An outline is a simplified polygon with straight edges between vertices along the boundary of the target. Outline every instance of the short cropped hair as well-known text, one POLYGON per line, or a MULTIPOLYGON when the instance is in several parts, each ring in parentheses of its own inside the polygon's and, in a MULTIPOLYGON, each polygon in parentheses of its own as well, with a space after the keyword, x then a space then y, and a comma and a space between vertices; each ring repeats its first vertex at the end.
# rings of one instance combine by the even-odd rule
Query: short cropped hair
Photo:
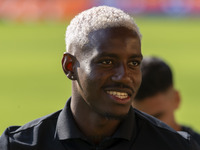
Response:
POLYGON ((82 12, 73 18, 67 28, 66 33, 65 41, 66 43, 66 51, 69 52, 71 44, 78 46, 83 49, 83 46, 89 42, 88 36, 90 32, 96 31, 100 29, 104 29, 110 27, 125 27, 136 32, 141 40, 141 35, 138 27, 135 23, 132 17, 123 11, 119 9, 107 6, 100 6, 98 7, 94 7, 85 11, 82 12))
POLYGON ((142 78, 142 82, 137 94, 136 95, 135 99, 136 101, 140 101, 148 97, 153 96, 161 92, 162 92, 166 91, 169 87, 173 86, 173 78, 172 71, 170 68, 162 59, 154 57, 144 57, 142 62, 141 64, 142 78))

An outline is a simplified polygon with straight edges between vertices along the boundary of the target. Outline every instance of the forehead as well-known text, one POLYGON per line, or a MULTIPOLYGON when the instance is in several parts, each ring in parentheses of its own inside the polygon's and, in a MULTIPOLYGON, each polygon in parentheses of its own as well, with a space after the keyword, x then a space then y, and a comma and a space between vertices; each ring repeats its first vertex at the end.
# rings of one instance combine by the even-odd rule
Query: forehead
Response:
POLYGON ((88 47, 88 49, 98 48, 103 50, 106 49, 116 49, 119 47, 126 47, 128 46, 129 48, 141 50, 141 44, 139 35, 136 32, 136 31, 123 27, 114 27, 110 28, 102 29, 95 31, 91 32, 88 36, 89 40, 88 47))
POLYGON ((110 39, 114 39, 119 37, 123 39, 130 38, 136 38, 140 39, 139 36, 136 31, 128 29, 129 28, 123 27, 109 27, 111 28, 100 29, 96 31, 91 32, 88 36, 89 40, 90 43, 94 42, 95 43, 101 42, 98 40, 104 41, 104 40, 106 41, 110 39))

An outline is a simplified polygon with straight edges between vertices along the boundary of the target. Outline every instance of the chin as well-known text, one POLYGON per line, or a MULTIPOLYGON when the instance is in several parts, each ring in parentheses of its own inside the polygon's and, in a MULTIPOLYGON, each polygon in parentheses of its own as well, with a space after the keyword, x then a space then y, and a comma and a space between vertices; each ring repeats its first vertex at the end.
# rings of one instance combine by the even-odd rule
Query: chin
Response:
POLYGON ((103 116, 109 120, 123 120, 128 114, 128 112, 124 114, 118 114, 108 113, 104 113, 103 116))

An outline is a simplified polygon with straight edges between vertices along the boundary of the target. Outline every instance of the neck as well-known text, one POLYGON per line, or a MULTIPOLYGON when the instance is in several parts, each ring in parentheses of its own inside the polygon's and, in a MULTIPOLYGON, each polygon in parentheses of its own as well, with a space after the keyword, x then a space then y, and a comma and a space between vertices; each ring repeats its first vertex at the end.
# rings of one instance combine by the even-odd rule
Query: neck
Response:
POLYGON ((181 131, 181 127, 178 123, 174 121, 175 122, 171 122, 170 126, 175 130, 177 131, 181 131))
POLYGON ((97 119, 92 119, 94 118, 90 116, 89 119, 87 119, 83 121, 79 122, 79 120, 77 120, 77 124, 78 123, 81 130, 87 138, 91 141, 96 144, 100 143, 105 137, 108 137, 112 135, 115 131, 118 126, 119 122, 120 121, 114 120, 108 120, 104 118, 96 117, 95 118, 97 119))
POLYGON ((166 117, 164 121, 163 119, 163 121, 175 130, 177 131, 181 131, 181 126, 177 123, 173 114, 172 114, 168 116, 166 120, 166 117))
POLYGON ((120 122, 120 120, 109 119, 91 110, 91 109, 85 101, 81 99, 82 100, 73 100, 72 98, 71 102, 70 106, 71 106, 72 113, 77 124, 80 129, 85 136, 91 141, 96 144, 97 144, 102 141, 105 137, 109 137, 110 136, 114 133, 120 122), (81 109, 80 107, 81 104, 81 109))

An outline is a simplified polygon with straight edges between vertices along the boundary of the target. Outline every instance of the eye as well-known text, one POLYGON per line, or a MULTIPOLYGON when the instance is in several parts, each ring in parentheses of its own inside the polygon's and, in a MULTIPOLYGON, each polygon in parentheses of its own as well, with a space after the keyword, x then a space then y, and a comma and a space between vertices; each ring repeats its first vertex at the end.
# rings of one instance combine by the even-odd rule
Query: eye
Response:
POLYGON ((110 59, 106 60, 102 60, 101 63, 102 64, 106 65, 110 65, 113 64, 112 60, 108 60, 110 59))
POLYGON ((140 61, 132 61, 128 63, 129 65, 135 67, 140 65, 140 61))
POLYGON ((116 60, 112 58, 108 57, 100 57, 102 58, 98 58, 96 61, 97 64, 102 67, 111 67, 115 64, 116 60))

